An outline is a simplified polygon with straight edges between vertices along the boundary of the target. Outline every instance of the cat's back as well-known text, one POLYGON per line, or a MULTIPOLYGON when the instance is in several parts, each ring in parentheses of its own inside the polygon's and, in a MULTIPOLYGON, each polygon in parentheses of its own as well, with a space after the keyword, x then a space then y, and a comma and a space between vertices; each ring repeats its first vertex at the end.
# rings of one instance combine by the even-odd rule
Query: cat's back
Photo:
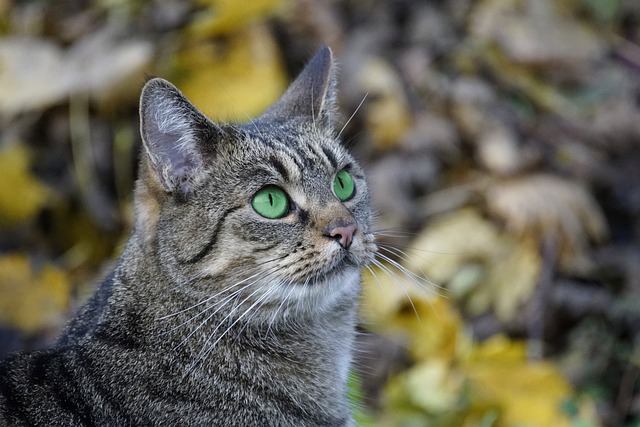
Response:
MULTIPOLYGON (((211 376, 199 378, 195 375, 181 385, 163 384, 155 373, 152 381, 145 382, 144 378, 136 377, 137 387, 123 383, 116 385, 104 378, 105 373, 99 370, 91 372, 89 367, 81 368, 81 357, 71 347, 62 352, 38 352, 11 356, 0 365, 0 426, 60 426, 171 425, 244 427, 249 426, 297 427, 302 426, 350 426, 351 422, 348 409, 335 407, 336 415, 318 408, 314 399, 322 396, 304 395, 305 384, 293 382, 284 386, 272 377, 273 369, 285 369, 284 365, 244 372, 239 360, 230 358, 228 364, 211 376), (198 388, 206 393, 198 393, 198 388)), ((244 354, 243 358, 258 357, 244 354)))
POLYGON ((89 397, 84 395, 78 382, 76 370, 68 362, 74 357, 70 354, 63 354, 57 351, 48 350, 37 352, 11 355, 0 363, 0 426, 19 426, 60 425, 70 426, 95 424, 86 410, 92 403, 89 397))

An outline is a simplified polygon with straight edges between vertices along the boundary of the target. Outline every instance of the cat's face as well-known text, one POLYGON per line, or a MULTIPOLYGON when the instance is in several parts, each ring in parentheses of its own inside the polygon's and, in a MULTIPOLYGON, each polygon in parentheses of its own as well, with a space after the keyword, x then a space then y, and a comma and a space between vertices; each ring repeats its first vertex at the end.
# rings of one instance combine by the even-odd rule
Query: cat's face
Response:
POLYGON ((270 294, 264 301, 281 302, 283 292, 293 300, 318 294, 337 295, 354 289, 337 289, 347 276, 356 275, 371 259, 375 248, 370 230, 369 195, 363 173, 353 159, 334 140, 320 134, 308 134, 289 128, 284 136, 279 129, 274 136, 265 131, 261 134, 241 132, 220 151, 202 188, 182 204, 170 204, 165 208, 166 222, 159 240, 174 254, 175 269, 186 276, 197 274, 215 278, 226 287, 236 284, 252 292, 261 285, 270 294), (347 174, 353 181, 353 192, 344 202, 336 195, 334 182, 338 173, 347 174), (179 237, 186 229, 199 236, 189 241, 189 249, 183 248, 185 241, 179 237), (185 226, 184 221, 190 221, 197 227, 185 226), (180 261, 190 265, 180 269, 180 261))
POLYGON ((367 184, 362 170, 335 138, 328 111, 332 87, 331 62, 324 63, 316 57, 281 100, 256 121, 243 126, 215 125, 205 118, 168 83, 156 79, 147 85, 142 101, 143 137, 149 156, 145 164, 137 198, 139 232, 156 242, 161 264, 184 291, 229 301, 236 305, 270 307, 276 310, 299 309, 307 311, 320 310, 347 298, 351 300, 359 293, 359 271, 372 260, 376 248, 370 228, 371 216, 367 184), (301 114, 306 102, 311 113, 309 117, 301 114))

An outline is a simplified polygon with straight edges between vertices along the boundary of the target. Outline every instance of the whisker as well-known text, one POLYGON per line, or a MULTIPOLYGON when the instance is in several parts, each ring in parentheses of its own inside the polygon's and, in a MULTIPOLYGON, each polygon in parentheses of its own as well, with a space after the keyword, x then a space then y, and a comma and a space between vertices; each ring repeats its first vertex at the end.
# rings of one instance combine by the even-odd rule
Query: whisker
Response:
MULTIPOLYGON (((435 254, 440 255, 450 255, 455 256, 464 255, 468 253, 463 251, 448 252, 423 249, 410 245, 405 247, 406 250, 415 253, 435 254)), ((390 247, 400 248, 400 246, 398 245, 386 242, 375 242, 379 245, 392 246, 390 247)), ((392 237, 402 237, 400 236, 389 236, 392 237)), ((373 234, 377 235, 375 232, 373 234)))
POLYGON ((171 317, 178 315, 193 309, 201 305, 206 303, 211 300, 230 290, 230 289, 243 283, 263 273, 260 272, 248 277, 237 283, 233 285, 226 287, 220 291, 214 294, 207 297, 203 300, 191 306, 181 310, 168 315, 163 316, 156 319, 157 320, 164 320, 171 317))
MULTIPOLYGON (((403 274, 409 280, 420 288, 431 293, 439 294, 433 289, 439 287, 426 278, 415 273, 405 267, 401 264, 389 257, 380 252, 376 252, 376 256, 388 263, 403 274)), ((385 249, 389 251, 388 247, 385 249)))
POLYGON ((288 285, 290 289, 289 290, 283 297, 281 302, 274 312, 274 313, 269 322, 269 324, 267 330, 267 336, 271 330, 272 327, 279 312, 284 306, 287 302, 290 296, 295 289, 295 287, 291 280, 285 283, 285 287, 286 286, 288 285))
POLYGON ((205 313, 211 309, 219 305, 214 311, 197 326, 178 344, 173 348, 174 351, 179 348, 187 342, 190 337, 191 337, 219 312, 223 309, 228 302, 234 299, 238 295, 245 289, 251 286, 257 282, 254 281, 233 292, 233 293, 227 296, 221 301, 217 304, 213 304, 195 316, 190 319, 191 320, 205 313))
MULTIPOLYGON (((232 322, 222 334, 218 336, 214 342, 209 347, 205 352, 204 346, 199 354, 186 373, 188 373, 201 361, 205 359, 215 347, 220 340, 241 320, 257 305, 268 296, 268 292, 265 292, 255 301, 239 316, 232 322)), ((205 345, 206 345, 227 320, 241 307, 243 303, 249 300, 255 294, 262 290, 263 286, 260 286, 231 310, 220 322, 211 334, 205 345)))
POLYGON ((339 139, 343 132, 362 106, 364 102, 367 98, 370 92, 366 92, 364 96, 355 110, 343 126, 336 137, 339 139))
MULTIPOLYGON (((379 289, 383 289, 382 285, 378 276, 373 268, 369 265, 366 266, 367 269, 371 274, 376 282, 379 289)), ((375 263, 375 260, 374 261, 375 263)))
POLYGON ((393 279, 395 280, 397 284, 401 287, 403 292, 407 298, 412 308, 413 312, 414 312, 419 323, 421 323, 419 314, 412 299, 410 295, 397 274, 381 262, 375 259, 372 262, 372 263, 386 273, 393 279))
POLYGON ((433 291, 433 289, 431 288, 444 289, 444 288, 436 284, 429 279, 427 274, 419 264, 412 260, 407 252, 399 248, 392 245, 380 244, 378 246, 379 250, 378 254, 386 260, 395 264, 393 265, 405 274, 415 279, 415 282, 425 288, 426 290, 433 291), (401 264, 379 252, 384 251, 399 258, 404 262, 417 269, 419 274, 417 274, 401 264))
MULTIPOLYGON (((193 368, 211 352, 215 346, 226 333, 250 311, 260 302, 270 294, 267 292, 263 293, 248 309, 231 324, 223 334, 219 336, 213 344, 206 350, 204 350, 207 345, 226 321, 230 319, 244 303, 251 299, 253 296, 262 291, 265 285, 260 285, 241 301, 234 306, 226 315, 223 319, 220 320, 215 328, 211 333, 202 348, 196 359, 192 364, 185 375, 189 373, 193 368)), ((267 272, 267 276, 261 279, 268 282, 268 275, 278 270, 277 266, 274 266, 271 270, 267 272)), ((228 304, 232 300, 229 299, 219 307, 218 311, 228 304)), ((237 299, 238 294, 234 295, 234 299, 237 299)), ((251 284, 254 284, 258 281, 255 281, 251 284)))
POLYGON ((372 230, 372 234, 377 236, 392 237, 410 237, 412 238, 418 236, 418 233, 408 231, 404 231, 393 227, 391 228, 372 230))
MULTIPOLYGON (((208 313, 207 317, 203 320, 192 330, 177 344, 173 348, 174 351, 182 346, 197 332, 203 327, 232 301, 238 297, 243 291, 257 283, 259 279, 246 283, 249 280, 261 275, 267 277, 278 270, 277 265, 270 268, 265 272, 256 273, 224 289, 216 294, 218 297, 233 290, 234 291, 220 300, 209 304, 203 309, 185 321, 167 331, 162 335, 166 334, 192 323, 195 319, 208 313), (232 290, 241 284, 245 284, 238 289, 232 290), (213 312, 209 313, 213 308, 213 312)), ((190 308, 201 305, 202 302, 191 307, 190 308)), ((182 313, 187 310, 181 310, 182 313)), ((211 298, 206 299, 208 302, 211 298)), ((255 290, 252 294, 256 292, 255 290)))
MULTIPOLYGON (((281 281, 277 281, 274 285, 270 286, 258 300, 262 300, 261 304, 255 309, 252 311, 250 307, 246 312, 253 311, 252 315, 250 316, 236 335, 236 340, 253 320, 258 316, 259 312, 263 309, 264 305, 273 293, 277 293, 284 284, 285 283, 281 281)), ((225 335, 231 329, 233 325, 231 325, 223 334, 221 337, 225 335)))
MULTIPOLYGON (((296 302, 296 310, 299 312, 303 309, 299 306, 302 304, 302 300, 300 299, 299 298, 296 302)), ((304 287, 302 288, 307 288, 311 279, 310 275, 305 278, 305 281, 302 286, 304 287)), ((317 286, 318 282, 318 277, 316 276, 314 276, 314 286, 317 286)))
MULTIPOLYGON (((212 350, 211 346, 209 349, 205 350, 207 346, 211 339, 220 328, 225 321, 239 308, 242 303, 235 305, 231 310, 217 325, 213 332, 209 336, 201 348, 198 354, 185 373, 184 376, 187 376, 204 358, 212 350)), ((259 287, 243 300, 243 302, 247 300, 252 296, 258 292, 261 287, 259 287)), ((225 306, 232 300, 229 300, 222 304, 220 308, 225 306)))
MULTIPOLYGON (((262 275, 275 271, 279 267, 274 266, 265 272, 261 271, 249 276, 233 285, 226 287, 217 293, 206 297, 205 299, 191 306, 171 314, 157 318, 156 320, 163 320, 183 313, 199 306, 229 291, 230 289, 256 277, 262 275)), ((281 260, 288 256, 287 254, 281 256, 269 259, 255 264, 257 266, 263 266, 269 263, 281 260)), ((200 278, 206 277, 206 274, 202 273, 190 279, 187 283, 188 286, 200 278)))
POLYGON ((314 94, 312 90, 311 95, 311 103, 312 123, 312 128, 315 130, 317 130, 316 116, 315 107, 314 94))
POLYGON ((249 115, 246 111, 243 111, 243 115, 247 117, 249 123, 258 134, 260 137, 264 139, 264 136, 260 128, 253 117, 249 115))

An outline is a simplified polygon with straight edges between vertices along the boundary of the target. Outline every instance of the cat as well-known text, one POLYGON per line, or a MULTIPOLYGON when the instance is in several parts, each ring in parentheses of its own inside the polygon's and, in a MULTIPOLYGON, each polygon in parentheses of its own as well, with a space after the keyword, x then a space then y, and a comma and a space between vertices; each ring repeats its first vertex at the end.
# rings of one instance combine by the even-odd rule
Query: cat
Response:
POLYGON ((346 386, 354 340, 361 272, 373 259, 377 249, 371 223, 369 195, 364 172, 338 141, 335 122, 336 72, 331 50, 325 46, 314 56, 283 96, 256 119, 242 125, 216 124, 199 112, 174 85, 157 77, 146 82, 140 97, 140 118, 143 146, 134 198, 136 214, 133 233, 115 267, 50 350, 12 355, 0 364, 0 425, 65 425, 354 426, 346 386))

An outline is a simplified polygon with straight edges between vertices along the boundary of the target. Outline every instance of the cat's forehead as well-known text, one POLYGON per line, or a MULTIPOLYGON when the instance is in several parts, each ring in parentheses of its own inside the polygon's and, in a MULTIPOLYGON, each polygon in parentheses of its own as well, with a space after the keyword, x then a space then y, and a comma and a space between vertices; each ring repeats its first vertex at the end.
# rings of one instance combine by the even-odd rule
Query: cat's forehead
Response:
POLYGON ((286 180, 293 178, 298 180, 301 176, 332 174, 353 162, 351 157, 335 138, 332 134, 311 128, 300 127, 289 125, 275 126, 251 129, 243 134, 241 144, 248 148, 257 164, 270 166, 286 180))

